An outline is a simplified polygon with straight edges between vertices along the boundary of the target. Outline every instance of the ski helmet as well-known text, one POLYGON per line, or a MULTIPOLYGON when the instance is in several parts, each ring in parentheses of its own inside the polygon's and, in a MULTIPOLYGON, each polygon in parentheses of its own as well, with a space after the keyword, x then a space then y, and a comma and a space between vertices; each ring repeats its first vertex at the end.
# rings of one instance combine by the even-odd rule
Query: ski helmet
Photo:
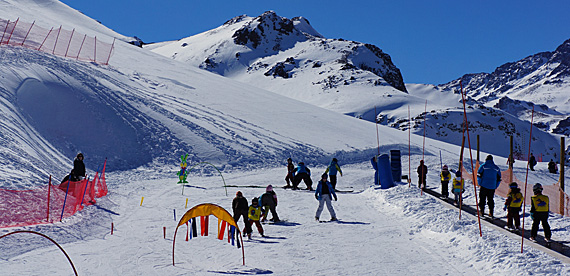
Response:
POLYGON ((462 175, 461 171, 459 169, 455 174, 456 177, 461 177, 462 175))
POLYGON ((442 170, 447 171, 448 170, 448 166, 447 165, 443 165, 442 170))
POLYGON ((323 179, 327 179, 328 175, 325 173, 323 173, 321 177, 323 179))
POLYGON ((518 188, 518 184, 515 182, 513 182, 509 184, 509 188, 514 189, 514 188, 518 188))
POLYGON ((541 193, 543 190, 543 188, 541 184, 540 183, 536 183, 533 187, 533 192, 537 193, 541 193))
POLYGON ((258 202, 258 198, 256 197, 255 196, 252 200, 252 204, 257 204, 258 202))

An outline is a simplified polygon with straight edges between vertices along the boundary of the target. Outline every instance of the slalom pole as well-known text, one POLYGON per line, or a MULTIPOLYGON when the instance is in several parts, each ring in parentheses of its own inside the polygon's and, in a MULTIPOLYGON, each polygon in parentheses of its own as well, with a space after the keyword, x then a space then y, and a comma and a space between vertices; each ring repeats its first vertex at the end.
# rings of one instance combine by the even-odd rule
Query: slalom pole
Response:
POLYGON ((48 186, 47 204, 47 213, 46 222, 49 222, 50 203, 50 199, 51 185, 51 176, 50 174, 48 186))
POLYGON ((410 188, 411 186, 411 126, 412 128, 411 123, 410 107, 408 104, 409 125, 409 129, 408 133, 409 139, 409 154, 408 152, 409 160, 409 167, 408 182, 410 188))
MULTIPOLYGON (((524 237, 524 229, 525 215, 524 217, 526 207, 526 203, 525 203, 527 192, 527 185, 529 170, 529 161, 527 161, 526 175, 525 180, 525 190, 523 200, 523 218, 521 234, 521 253, 523 253, 524 237)), ((532 129, 534 114, 534 104, 533 106, 531 118, 530 132, 529 143, 528 156, 530 156, 531 147, 532 135, 532 129)), ((531 199, 531 203, 532 205, 532 201, 531 199)))
MULTIPOLYGON (((426 130, 426 126, 427 108, 427 99, 425 103, 424 120, 424 130, 423 139, 422 156, 422 160, 424 160, 424 166, 425 164, 425 144, 426 130)), ((420 187, 421 195, 423 195, 423 189, 426 187, 420 187)), ((422 166, 422 175, 424 175, 423 168, 422 166)), ((427 179, 424 179, 424 182, 427 182, 427 179)), ((427 177, 427 176, 428 175, 424 176, 427 177)), ((422 185, 421 182, 420 185, 422 185)), ((427 186, 426 184, 425 186, 427 186)))
MULTIPOLYGON (((376 160, 378 166, 378 159, 380 155, 379 137, 378 124, 377 120, 377 116, 376 105, 374 110, 375 112, 375 118, 374 116, 376 128, 377 144, 377 148, 378 154, 376 160)), ((378 185, 382 186, 381 185, 380 180, 380 168, 377 169, 377 173, 378 185)))
POLYGON ((66 194, 64 200, 64 202, 61 215, 60 220, 61 223, 63 216, 65 208, 66 202, 67 197, 68 193, 71 180, 71 175, 68 181, 67 189, 66 190, 66 194))
POLYGON ((478 204, 477 192, 476 183, 476 177, 474 168, 473 163, 472 152, 470 142, 468 123, 466 112, 465 96, 463 92, 462 81, 460 80, 461 93, 462 97, 464 112, 465 129, 467 133, 468 142, 472 172, 473 182, 474 191, 474 195, 476 203, 478 221, 480 234, 480 237, 482 237, 481 219, 480 216, 481 216, 478 204))

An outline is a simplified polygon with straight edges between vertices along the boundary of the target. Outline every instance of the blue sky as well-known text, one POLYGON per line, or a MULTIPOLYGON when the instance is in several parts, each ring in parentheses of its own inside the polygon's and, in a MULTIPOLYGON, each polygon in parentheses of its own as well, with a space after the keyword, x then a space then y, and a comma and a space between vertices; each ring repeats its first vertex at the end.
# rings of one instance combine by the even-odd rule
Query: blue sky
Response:
POLYGON ((331 0, 327 1, 289 0, 283 1, 263 0, 232 1, 148 0, 127 1, 119 0, 62 0, 68 5, 101 22, 108 27, 124 35, 140 37, 144 42, 154 42, 174 40, 194 35, 217 27, 233 17, 244 14, 257 16, 268 10, 272 10, 282 17, 291 18, 299 15, 307 18, 313 27, 326 38, 340 38, 374 44, 390 55, 394 63, 401 70, 405 83, 424 83, 439 84, 453 80, 467 73, 492 72, 495 68, 505 63, 515 61, 539 52, 552 51, 570 37, 570 0, 531 1, 525 0, 488 1, 484 0, 473 1, 377 0, 345 1, 331 0))

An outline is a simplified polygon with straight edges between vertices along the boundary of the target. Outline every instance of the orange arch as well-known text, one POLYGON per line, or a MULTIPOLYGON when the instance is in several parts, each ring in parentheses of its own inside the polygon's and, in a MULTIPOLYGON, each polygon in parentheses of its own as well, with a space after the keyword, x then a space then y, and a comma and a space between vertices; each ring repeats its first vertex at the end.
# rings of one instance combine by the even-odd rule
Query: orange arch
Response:
POLYGON ((174 257, 176 236, 178 228, 185 224, 193 218, 197 217, 213 215, 219 219, 225 221, 230 225, 235 227, 242 241, 241 245, 242 247, 242 251, 243 265, 245 265, 245 259, 243 243, 243 238, 241 233, 232 215, 226 210, 222 207, 218 205, 209 203, 203 203, 193 207, 184 214, 180 220, 177 226, 174 234, 173 243, 172 260, 173 258, 173 266, 175 265, 175 261, 174 257))

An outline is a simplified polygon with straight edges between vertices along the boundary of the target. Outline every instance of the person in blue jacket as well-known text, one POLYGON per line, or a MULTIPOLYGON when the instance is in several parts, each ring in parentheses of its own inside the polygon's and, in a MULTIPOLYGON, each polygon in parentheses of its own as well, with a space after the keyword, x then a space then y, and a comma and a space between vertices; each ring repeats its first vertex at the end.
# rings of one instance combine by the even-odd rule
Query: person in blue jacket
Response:
POLYGON ((331 184, 327 179, 327 175, 328 174, 324 173, 321 179, 318 183, 315 192, 315 198, 319 201, 319 205, 316 214, 315 219, 318 221, 323 210, 325 202, 331 216, 331 221, 337 221, 336 214, 332 206, 332 199, 334 196, 334 200, 337 201, 337 196, 331 184))
POLYGON ((337 178, 337 171, 342 177, 342 171, 339 165, 338 164, 338 160, 335 158, 333 158, 326 170, 327 171, 324 172, 329 174, 330 182, 334 190, 336 190, 337 178))
POLYGON ((499 186, 501 182, 501 174, 500 170, 498 166, 494 164, 492 155, 488 155, 485 162, 479 167, 477 174, 477 182, 480 187, 479 198, 479 203, 480 213, 484 214, 486 202, 489 207, 489 216, 493 218, 494 206, 494 197, 495 191, 499 186))
POLYGON ((309 168, 305 166, 304 162, 299 162, 297 167, 295 168, 293 182, 293 188, 291 189, 295 190, 299 189, 298 186, 302 180, 303 181, 304 181, 307 187, 306 189, 312 191, 312 181, 310 175, 310 170, 309 168))

